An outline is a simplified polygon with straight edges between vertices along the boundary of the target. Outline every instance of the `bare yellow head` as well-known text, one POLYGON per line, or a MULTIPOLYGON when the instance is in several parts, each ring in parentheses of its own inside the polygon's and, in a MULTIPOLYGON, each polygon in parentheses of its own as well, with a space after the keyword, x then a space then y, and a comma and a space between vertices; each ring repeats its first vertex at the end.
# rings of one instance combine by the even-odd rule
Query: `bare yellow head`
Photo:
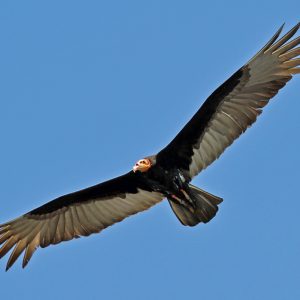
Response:
POLYGON ((139 160, 133 167, 133 172, 138 172, 136 171, 145 172, 149 170, 149 169, 152 165, 151 161, 149 160, 151 159, 146 158, 139 160))

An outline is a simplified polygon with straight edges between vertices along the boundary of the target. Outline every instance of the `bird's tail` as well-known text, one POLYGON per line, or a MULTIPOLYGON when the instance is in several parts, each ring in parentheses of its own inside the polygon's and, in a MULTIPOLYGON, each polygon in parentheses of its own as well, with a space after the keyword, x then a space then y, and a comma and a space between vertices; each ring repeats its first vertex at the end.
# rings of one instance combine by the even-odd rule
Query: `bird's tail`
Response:
POLYGON ((224 200, 221 198, 213 195, 192 185, 189 185, 190 190, 189 191, 189 195, 191 199, 194 204, 194 208, 185 206, 169 199, 170 206, 177 217, 182 224, 188 226, 194 226, 201 222, 207 223, 215 216, 218 210, 218 205, 224 200))

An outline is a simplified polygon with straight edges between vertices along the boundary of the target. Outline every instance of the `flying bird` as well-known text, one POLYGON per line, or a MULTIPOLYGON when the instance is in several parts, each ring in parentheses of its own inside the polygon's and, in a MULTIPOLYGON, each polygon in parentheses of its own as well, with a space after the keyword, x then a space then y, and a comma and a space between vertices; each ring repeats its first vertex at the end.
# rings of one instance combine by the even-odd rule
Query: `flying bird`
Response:
POLYGON ((194 226, 201 222, 207 223, 215 216, 222 199, 203 190, 191 184, 191 180, 220 156, 228 146, 252 125, 261 113, 263 108, 294 75, 300 72, 300 37, 292 38, 300 27, 299 23, 279 39, 283 25, 264 47, 248 62, 238 70, 209 96, 192 118, 169 144, 157 154, 138 160, 130 172, 121 176, 85 189, 59 197, 15 219, 0 225, 0 259, 12 249, 6 268, 7 271, 24 251, 23 268, 27 265, 33 254, 38 247, 44 247, 99 232, 105 228, 124 219, 129 216, 145 210, 149 208, 166 198, 176 216, 183 225, 194 226))

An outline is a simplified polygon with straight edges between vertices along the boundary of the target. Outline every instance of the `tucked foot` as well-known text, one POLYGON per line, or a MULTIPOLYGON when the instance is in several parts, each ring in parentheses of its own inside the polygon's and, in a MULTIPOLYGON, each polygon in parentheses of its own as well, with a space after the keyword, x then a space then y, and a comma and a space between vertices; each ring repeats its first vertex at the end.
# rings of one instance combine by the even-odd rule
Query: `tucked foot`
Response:
POLYGON ((180 190, 184 196, 185 198, 193 208, 194 210, 195 208, 195 204, 189 195, 184 189, 180 189, 180 190))
POLYGON ((195 212, 195 208, 191 199, 190 198, 186 201, 182 199, 181 199, 175 195, 173 193, 171 196, 172 199, 176 200, 176 202, 187 208, 187 209, 193 213, 195 212))

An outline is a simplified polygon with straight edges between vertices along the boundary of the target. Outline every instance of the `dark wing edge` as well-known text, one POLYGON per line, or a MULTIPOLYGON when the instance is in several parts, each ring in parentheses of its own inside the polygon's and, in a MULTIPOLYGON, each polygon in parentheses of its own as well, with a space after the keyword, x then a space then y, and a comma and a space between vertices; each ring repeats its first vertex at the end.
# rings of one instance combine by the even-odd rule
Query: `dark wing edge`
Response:
POLYGON ((42 248, 75 238, 82 236, 88 236, 94 233, 98 233, 105 228, 123 220, 124 218, 145 210, 156 204, 165 197, 157 192, 153 192, 135 177, 132 171, 129 173, 108 181, 83 190, 60 197, 11 221, 0 225, 0 259, 12 249, 13 249, 7 263, 6 271, 13 265, 20 255, 24 252, 22 267, 26 266, 37 248, 42 246, 42 248))
POLYGON ((224 152, 227 147, 253 124, 261 113, 263 108, 278 92, 291 79, 294 74, 300 73, 300 58, 296 58, 300 55, 300 37, 290 40, 300 28, 300 22, 287 33, 277 41, 278 38, 283 28, 283 25, 263 48, 246 64, 235 73, 211 94, 193 117, 177 135, 157 156, 157 161, 166 168, 170 165, 175 166, 183 171, 186 176, 191 179, 213 162, 224 152))

